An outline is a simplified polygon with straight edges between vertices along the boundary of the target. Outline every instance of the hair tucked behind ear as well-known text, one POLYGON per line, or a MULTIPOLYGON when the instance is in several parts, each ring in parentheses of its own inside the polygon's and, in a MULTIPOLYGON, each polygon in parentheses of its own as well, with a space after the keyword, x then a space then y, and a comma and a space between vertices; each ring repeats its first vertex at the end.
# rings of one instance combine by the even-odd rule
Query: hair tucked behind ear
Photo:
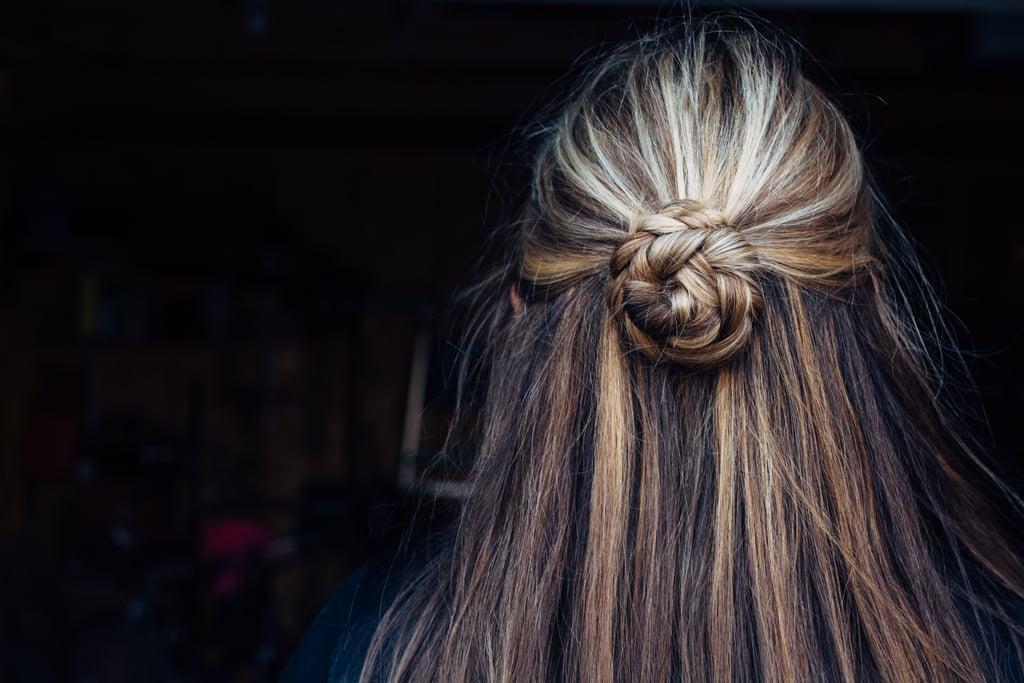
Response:
POLYGON ((377 632, 362 678, 419 681, 995 681, 1021 659, 1019 617, 1008 608, 1024 595, 1022 564, 996 525, 995 501, 1017 502, 977 456, 937 357, 943 339, 931 293, 912 284, 919 273, 903 238, 872 191, 856 141, 837 107, 801 73, 796 51, 787 41, 742 19, 716 17, 625 47, 594 65, 542 138, 529 203, 512 231, 514 261, 491 277, 476 329, 490 370, 473 443, 478 455, 473 488, 448 552, 405 590, 377 632), (506 301, 512 284, 525 302, 518 313, 506 301))

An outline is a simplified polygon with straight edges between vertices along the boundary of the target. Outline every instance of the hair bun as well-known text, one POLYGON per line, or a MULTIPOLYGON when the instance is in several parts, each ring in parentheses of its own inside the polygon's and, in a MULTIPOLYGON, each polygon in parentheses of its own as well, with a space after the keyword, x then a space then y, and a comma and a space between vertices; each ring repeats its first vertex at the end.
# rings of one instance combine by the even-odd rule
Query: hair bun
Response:
POLYGON ((609 303, 614 314, 620 315, 629 340, 653 360, 669 360, 684 364, 705 367, 717 365, 735 356, 745 345, 751 333, 753 321, 763 304, 759 276, 763 268, 755 250, 741 233, 728 223, 721 213, 692 200, 683 200, 667 205, 660 213, 641 216, 631 227, 629 235, 616 249, 611 260, 612 283, 609 292, 609 303))

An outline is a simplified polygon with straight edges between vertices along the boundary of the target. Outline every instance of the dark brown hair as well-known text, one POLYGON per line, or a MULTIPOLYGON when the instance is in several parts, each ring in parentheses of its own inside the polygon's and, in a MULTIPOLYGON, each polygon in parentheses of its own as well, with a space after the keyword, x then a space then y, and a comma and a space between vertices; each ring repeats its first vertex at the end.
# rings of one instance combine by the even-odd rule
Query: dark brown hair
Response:
POLYGON ((938 310, 907 244, 873 191, 850 125, 829 98, 803 75, 793 44, 749 20, 718 17, 692 22, 679 32, 642 39, 598 61, 541 136, 529 204, 509 231, 513 256, 486 280, 475 330, 490 373, 473 444, 478 454, 471 496, 464 506, 451 549, 408 586, 379 629, 362 678, 408 681, 974 681, 998 679, 1001 659, 1021 660, 1020 626, 1005 606, 1024 595, 1022 563, 998 529, 995 505, 1020 506, 989 469, 960 419, 938 310), (518 312, 508 302, 509 286, 524 300, 518 312))

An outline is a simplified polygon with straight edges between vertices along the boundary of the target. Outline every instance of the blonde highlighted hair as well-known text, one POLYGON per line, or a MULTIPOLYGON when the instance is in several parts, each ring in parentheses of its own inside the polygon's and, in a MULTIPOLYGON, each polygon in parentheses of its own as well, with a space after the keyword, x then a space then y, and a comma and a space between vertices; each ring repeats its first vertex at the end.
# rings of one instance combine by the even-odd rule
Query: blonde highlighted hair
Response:
POLYGON ((969 437, 946 379, 938 311, 906 243, 871 187, 855 137, 837 106, 804 75, 793 43, 749 19, 717 15, 619 49, 595 63, 540 136, 529 202, 507 233, 512 256, 486 279, 475 328, 488 379, 476 423, 460 426, 478 455, 472 490, 449 548, 404 590, 378 629, 362 678, 407 681, 997 681, 1021 661, 1019 616, 1008 607, 1024 597, 1024 569, 997 523, 1002 503, 1019 512, 1019 502, 995 477, 969 437), (524 302, 516 311, 507 300, 510 285, 524 302))

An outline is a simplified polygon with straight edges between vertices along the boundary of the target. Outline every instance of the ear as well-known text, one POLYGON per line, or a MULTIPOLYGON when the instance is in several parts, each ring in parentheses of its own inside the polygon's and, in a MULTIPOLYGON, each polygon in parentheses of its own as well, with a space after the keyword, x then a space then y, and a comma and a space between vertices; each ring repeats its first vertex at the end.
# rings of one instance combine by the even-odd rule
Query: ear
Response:
POLYGON ((523 307, 523 303, 522 299, 516 290, 515 285, 511 285, 509 291, 509 299, 515 314, 520 313, 523 307))

